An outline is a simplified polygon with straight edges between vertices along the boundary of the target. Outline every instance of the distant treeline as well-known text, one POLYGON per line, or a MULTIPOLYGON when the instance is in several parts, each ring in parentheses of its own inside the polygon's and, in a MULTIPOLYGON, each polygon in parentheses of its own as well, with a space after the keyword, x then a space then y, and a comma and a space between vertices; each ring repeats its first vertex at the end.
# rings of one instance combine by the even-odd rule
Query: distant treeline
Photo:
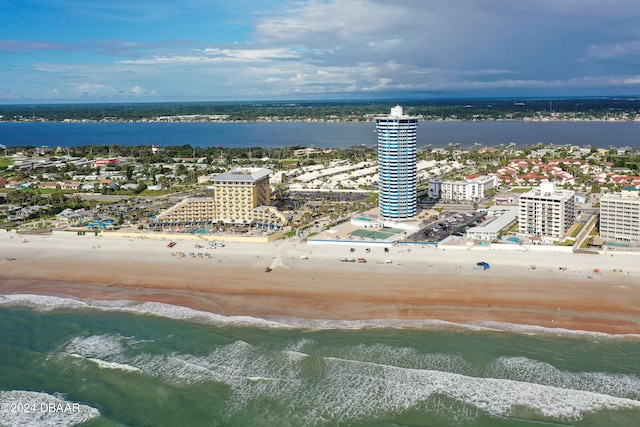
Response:
POLYGON ((164 116, 209 115, 225 115, 229 121, 255 121, 265 117, 276 117, 283 120, 298 120, 311 119, 324 120, 333 119, 358 121, 365 120, 367 116, 385 114, 397 103, 401 104, 407 114, 418 115, 433 119, 456 118, 462 120, 474 120, 507 118, 512 119, 557 113, 589 117, 604 117, 608 115, 633 114, 640 112, 640 98, 570 98, 500 99, 465 99, 364 101, 298 102, 237 102, 141 103, 65 104, 0 105, 0 121, 33 120, 62 121, 66 120, 117 121, 136 121, 164 116))
MULTIPOLYGON (((301 145, 288 147, 267 148, 261 147, 195 147, 188 145, 163 147, 160 151, 154 154, 149 145, 143 146, 128 146, 114 144, 110 145, 85 145, 56 150, 52 148, 43 149, 32 146, 12 146, 5 149, 7 155, 28 151, 36 151, 43 155, 52 157, 67 155, 74 157, 92 159, 121 157, 132 158, 145 163, 172 162, 176 159, 195 159, 206 158, 207 163, 211 163, 217 160, 231 161, 233 159, 238 160, 267 159, 281 160, 294 158, 294 151, 303 147, 301 145)), ((375 148, 358 145, 345 148, 337 149, 324 153, 330 157, 363 159, 368 155, 375 155, 375 148)), ((318 155, 324 154, 320 150, 318 155)))

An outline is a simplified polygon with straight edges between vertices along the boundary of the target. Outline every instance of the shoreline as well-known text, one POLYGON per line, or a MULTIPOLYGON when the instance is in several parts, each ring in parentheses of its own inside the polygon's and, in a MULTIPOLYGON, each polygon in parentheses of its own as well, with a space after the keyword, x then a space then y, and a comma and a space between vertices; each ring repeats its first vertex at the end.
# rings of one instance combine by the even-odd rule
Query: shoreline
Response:
POLYGON ((72 296, 60 296, 40 294, 16 294, 0 294, 0 307, 32 309, 44 312, 60 310, 89 310, 156 316, 169 319, 201 322, 214 325, 318 331, 329 330, 397 329, 434 330, 445 330, 469 332, 502 332, 532 335, 545 335, 581 337, 591 337, 640 340, 640 334, 615 334, 603 332, 567 329, 524 324, 484 321, 468 323, 458 323, 435 319, 377 319, 355 320, 336 320, 290 317, 283 316, 270 318, 263 318, 244 315, 228 316, 187 307, 152 301, 108 300, 94 300, 82 299, 72 296))
POLYGON ((156 302, 229 317, 244 316, 272 321, 289 318, 321 323, 360 322, 420 323, 439 322, 469 326, 487 324, 519 325, 525 327, 624 335, 640 334, 640 276, 640 266, 633 255, 603 256, 554 252, 514 253, 480 250, 459 251, 417 247, 409 253, 393 247, 388 254, 378 247, 367 253, 360 247, 351 255, 347 245, 312 246, 290 240, 270 243, 227 243, 224 248, 194 250, 194 240, 177 240, 176 248, 166 248, 168 240, 132 239, 123 237, 66 235, 28 236, 25 244, 16 234, 4 233, 0 235, 0 255, 17 259, 0 263, 0 295, 34 294, 101 302, 126 300, 132 303, 156 302), (347 263, 338 261, 342 256, 367 257, 367 263, 347 263), (177 257, 170 254, 176 251, 210 253, 201 257, 177 257), (489 262, 492 268, 484 271, 474 267, 478 260, 489 262), (273 266, 273 272, 265 274, 265 266, 273 266), (386 258, 392 258, 394 263, 385 263, 386 258))

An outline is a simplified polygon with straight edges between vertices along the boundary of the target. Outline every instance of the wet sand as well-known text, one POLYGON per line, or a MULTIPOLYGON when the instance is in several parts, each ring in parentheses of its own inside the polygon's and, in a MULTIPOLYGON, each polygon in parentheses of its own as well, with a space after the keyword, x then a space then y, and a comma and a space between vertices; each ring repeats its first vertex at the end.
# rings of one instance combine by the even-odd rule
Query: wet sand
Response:
POLYGON ((478 249, 443 249, 415 246, 409 251, 399 246, 390 247, 388 254, 380 247, 372 246, 370 252, 358 245, 352 253, 348 245, 315 246, 293 241, 280 241, 273 243, 226 243, 225 247, 212 248, 203 240, 176 240, 177 246, 168 249, 166 240, 54 233, 50 236, 19 236, 15 233, 0 233, 0 294, 41 294, 99 300, 155 301, 226 315, 246 315, 270 319, 286 316, 308 319, 348 320, 394 319, 419 320, 434 319, 466 324, 497 322, 620 334, 640 334, 640 257, 631 255, 590 255, 555 252, 509 251, 478 249), (339 261, 340 257, 366 258, 366 263, 339 261), (487 261, 492 267, 486 271, 475 265, 479 261, 487 261), (274 270, 265 273, 266 266, 274 270))

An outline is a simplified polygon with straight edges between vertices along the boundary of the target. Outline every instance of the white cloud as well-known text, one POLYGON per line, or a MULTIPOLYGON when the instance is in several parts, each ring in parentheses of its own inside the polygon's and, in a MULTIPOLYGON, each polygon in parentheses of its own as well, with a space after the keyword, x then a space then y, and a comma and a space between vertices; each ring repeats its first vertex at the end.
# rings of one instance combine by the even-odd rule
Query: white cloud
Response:
POLYGON ((156 65, 161 64, 202 63, 240 63, 298 59, 300 58, 300 54, 290 49, 282 48, 248 49, 243 49, 239 48, 235 49, 208 48, 201 51, 193 51, 188 55, 165 55, 133 60, 123 60, 118 62, 124 64, 156 65))
POLYGON ((210 48, 204 50, 204 54, 212 58, 222 58, 229 61, 250 62, 256 62, 270 60, 295 59, 300 57, 300 55, 291 49, 283 48, 251 49, 226 49, 210 48))
POLYGON ((74 86, 72 91, 75 95, 90 96, 107 96, 115 94, 116 90, 112 87, 108 85, 104 84, 88 82, 84 82, 74 86))
MULTIPOLYGON (((207 33, 200 40, 146 41, 100 40, 82 44, 81 50, 98 56, 84 62, 67 60, 77 54, 76 45, 62 45, 54 42, 4 43, 4 49, 17 58, 16 52, 29 48, 38 52, 42 49, 65 53, 60 59, 34 60, 30 65, 4 66, 26 80, 42 79, 41 90, 52 98, 68 96, 175 97, 196 99, 269 98, 308 94, 335 98, 344 94, 376 97, 376 93, 406 95, 447 93, 481 95, 508 93, 542 93, 552 95, 561 89, 571 89, 575 94, 621 92, 638 93, 640 62, 640 8, 634 6, 637 0, 616 0, 612 3, 602 0, 456 0, 394 0, 293 0, 280 8, 272 8, 265 12, 258 4, 251 14, 243 14, 244 24, 251 28, 250 43, 221 43, 207 33), (113 57, 128 59, 113 62, 113 57)), ((194 25, 215 27, 215 16, 204 14, 194 25)), ((112 16, 105 6, 90 9, 91 14, 112 16)), ((206 1, 196 0, 203 11, 214 13, 206 1)), ((159 10, 176 7, 160 0, 159 10)), ((126 2, 118 1, 118 7, 128 11, 126 2)), ((157 14, 149 12, 146 19, 151 19, 157 14)), ((188 8, 195 10, 196 3, 189 3, 188 8)))

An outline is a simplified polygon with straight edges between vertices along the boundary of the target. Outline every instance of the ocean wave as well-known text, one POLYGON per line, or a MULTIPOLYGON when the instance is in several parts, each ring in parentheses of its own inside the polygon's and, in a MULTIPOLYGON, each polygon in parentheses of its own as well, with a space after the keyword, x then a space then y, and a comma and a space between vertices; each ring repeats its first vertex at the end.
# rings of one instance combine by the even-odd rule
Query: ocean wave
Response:
MULTIPOLYGON (((462 413, 469 408, 489 415, 503 417, 518 415, 519 408, 526 408, 539 416, 557 420, 579 420, 587 413, 603 410, 640 409, 637 376, 600 373, 571 373, 524 358, 499 358, 487 368, 483 376, 473 372, 462 358, 454 355, 421 355, 413 350, 380 345, 347 347, 331 354, 314 354, 315 346, 313 341, 296 342, 281 350, 264 350, 241 340, 218 347, 207 355, 197 356, 177 352, 167 355, 143 354, 129 354, 126 339, 119 336, 101 335, 75 338, 66 346, 84 357, 99 356, 101 360, 133 367, 143 374, 182 384, 218 382, 228 385, 231 391, 227 406, 230 415, 241 412, 254 401, 277 401, 291 408, 292 423, 313 424, 323 419, 335 423, 390 413, 398 413, 414 408, 434 410, 445 401, 454 402, 462 413), (94 348, 94 343, 102 343, 99 351, 94 348)), ((473 410, 463 416, 473 416, 473 410)))
POLYGON ((0 401, 2 405, 0 412, 0 425, 8 427, 62 427, 73 426, 87 422, 100 416, 99 410, 83 404, 69 401, 61 397, 40 392, 17 390, 10 391, 0 391, 0 401))
MULTIPOLYGON (((398 411, 417 406, 431 398, 442 396, 464 404, 473 406, 478 410, 493 416, 512 416, 518 407, 529 408, 539 415, 557 420, 580 420, 585 413, 606 409, 615 410, 626 408, 640 408, 639 401, 586 391, 570 389, 506 379, 475 377, 446 372, 401 368, 380 364, 334 358, 330 358, 326 360, 329 365, 326 390, 336 389, 342 391, 341 397, 337 399, 343 403, 346 418, 358 415, 350 412, 364 410, 374 413, 380 405, 387 406, 389 410, 398 411), (352 410, 351 403, 357 408, 352 410)), ((324 410, 329 411, 329 405, 324 410)))
POLYGON ((140 342, 131 337, 98 335, 86 337, 76 337, 60 348, 58 353, 54 353, 48 357, 48 360, 59 360, 65 357, 70 357, 82 361, 88 361, 102 369, 110 369, 141 373, 140 369, 134 366, 116 361, 115 359, 123 360, 127 357, 124 354, 126 346, 134 346, 140 342))
POLYGON ((426 329, 435 330, 439 329, 469 331, 504 331, 525 334, 546 334, 603 338, 640 339, 640 334, 610 334, 598 332, 550 328, 531 325, 523 325, 498 322, 478 322, 462 324, 433 319, 410 320, 396 319, 346 320, 322 319, 310 319, 282 316, 267 319, 248 316, 228 316, 197 310, 191 308, 156 302, 139 302, 124 300, 81 300, 73 298, 30 294, 9 294, 0 296, 0 306, 20 306, 45 311, 60 309, 88 309, 160 316, 173 319, 201 321, 217 325, 226 325, 268 328, 318 330, 396 329, 426 329))
POLYGON ((331 353, 332 357, 340 358, 369 363, 383 364, 403 368, 426 370, 431 370, 455 373, 467 373, 472 371, 471 367, 461 356, 454 354, 426 354, 420 353, 413 348, 405 347, 398 347, 379 344, 371 344, 367 345, 361 344, 344 348, 331 353))
POLYGON ((518 381, 578 390, 590 391, 603 394, 640 401, 640 380, 637 376, 624 374, 615 374, 596 372, 571 372, 563 371, 550 364, 523 357, 500 357, 491 363, 486 371, 486 375, 496 378, 506 378, 518 381))
POLYGON ((106 369, 113 369, 125 371, 130 372, 142 372, 139 368, 126 364, 114 362, 109 362, 101 359, 95 358, 87 357, 74 353, 68 353, 69 356, 80 359, 86 360, 92 362, 101 368, 106 369))
POLYGON ((510 323, 493 321, 478 321, 473 323, 480 328, 484 328, 492 330, 509 332, 530 335, 546 335, 569 336, 579 336, 599 338, 625 338, 640 339, 640 334, 611 334, 600 332, 567 329, 565 328, 554 328, 542 326, 510 323))
POLYGON ((82 337, 74 337, 65 347, 66 352, 70 354, 76 354, 86 358, 99 358, 106 356, 118 354, 122 354, 126 348, 122 341, 127 338, 119 336, 116 337, 104 335, 94 335, 96 336, 82 337))

